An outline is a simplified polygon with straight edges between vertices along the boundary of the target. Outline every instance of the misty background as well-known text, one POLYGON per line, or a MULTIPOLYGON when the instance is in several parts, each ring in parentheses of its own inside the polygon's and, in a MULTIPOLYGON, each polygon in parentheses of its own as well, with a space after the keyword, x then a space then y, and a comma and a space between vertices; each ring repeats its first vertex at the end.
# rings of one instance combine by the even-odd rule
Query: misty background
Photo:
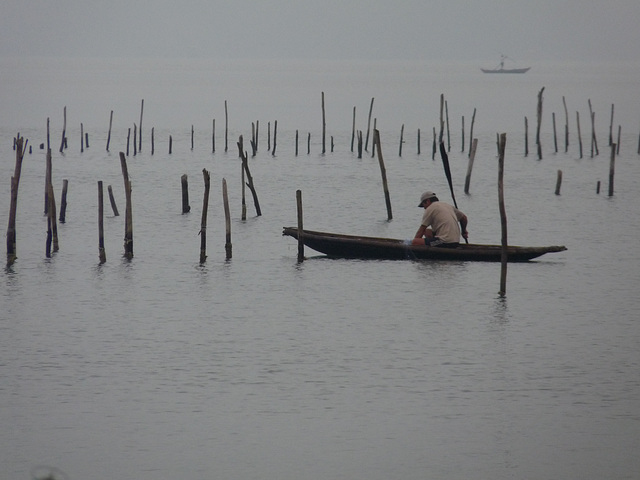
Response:
POLYGON ((501 54, 507 54, 519 67, 544 62, 593 62, 632 63, 640 61, 640 32, 636 24, 640 15, 640 3, 636 0, 568 0, 559 2, 550 0, 483 0, 474 2, 455 0, 440 1, 402 0, 396 2, 377 0, 286 0, 252 1, 189 0, 180 2, 165 0, 124 1, 46 0, 10 1, 3 3, 0 19, 0 56, 123 57, 236 59, 277 58, 308 59, 413 59, 426 62, 471 62, 476 66, 496 66, 501 54))

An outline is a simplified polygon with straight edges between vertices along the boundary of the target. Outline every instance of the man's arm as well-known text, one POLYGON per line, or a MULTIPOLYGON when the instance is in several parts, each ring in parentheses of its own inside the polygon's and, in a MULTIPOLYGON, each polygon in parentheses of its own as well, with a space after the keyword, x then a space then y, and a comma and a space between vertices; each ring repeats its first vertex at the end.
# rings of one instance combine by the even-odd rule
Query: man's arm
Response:
POLYGON ((466 215, 462 214, 462 216, 459 221, 461 226, 461 233, 462 237, 466 239, 468 238, 468 234, 467 229, 468 219, 466 215))

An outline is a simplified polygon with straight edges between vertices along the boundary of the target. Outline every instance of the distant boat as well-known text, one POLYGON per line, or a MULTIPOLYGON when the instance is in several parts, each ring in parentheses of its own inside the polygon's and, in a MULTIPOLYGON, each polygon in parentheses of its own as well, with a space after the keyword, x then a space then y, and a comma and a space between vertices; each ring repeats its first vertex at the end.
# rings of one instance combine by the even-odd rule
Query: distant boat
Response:
POLYGON ((503 56, 502 54, 500 64, 496 67, 492 69, 487 69, 481 68, 483 73, 494 73, 515 74, 521 74, 525 73, 530 70, 531 67, 508 69, 504 69, 504 63, 507 58, 504 54, 503 56))

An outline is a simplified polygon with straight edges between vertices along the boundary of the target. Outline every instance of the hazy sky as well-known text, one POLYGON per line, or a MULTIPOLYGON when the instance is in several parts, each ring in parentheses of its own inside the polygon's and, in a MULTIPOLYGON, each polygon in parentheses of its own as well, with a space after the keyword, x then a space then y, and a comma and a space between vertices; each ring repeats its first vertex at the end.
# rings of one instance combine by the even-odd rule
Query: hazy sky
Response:
POLYGON ((0 56, 141 57, 268 58, 405 59, 496 63, 501 52, 517 60, 517 66, 544 61, 569 62, 640 62, 640 0, 435 0, 145 0, 9 0, 3 3, 0 19, 0 56))

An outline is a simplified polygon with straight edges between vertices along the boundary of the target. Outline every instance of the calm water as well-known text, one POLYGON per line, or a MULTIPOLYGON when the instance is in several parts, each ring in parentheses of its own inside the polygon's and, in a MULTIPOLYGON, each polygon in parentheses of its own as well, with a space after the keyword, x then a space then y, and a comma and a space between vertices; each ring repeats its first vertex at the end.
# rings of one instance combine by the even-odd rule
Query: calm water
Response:
POLYGON ((0 132, 0 225, 7 225, 14 157, 12 138, 19 130, 34 148, 23 164, 18 213, 18 261, 0 274, 0 479, 31 479, 41 464, 59 469, 70 479, 132 478, 326 479, 451 478, 508 479, 637 479, 640 469, 639 266, 640 158, 637 154, 640 78, 634 69, 593 71, 585 67, 539 68, 522 77, 487 78, 474 67, 427 68, 404 64, 206 64, 202 62, 87 63, 3 61, 8 80, 1 85, 3 114, 0 132), (499 264, 329 260, 307 249, 307 261, 297 264, 297 244, 280 230, 296 222, 295 190, 302 189, 307 228, 402 238, 413 236, 421 216, 416 200, 427 187, 450 201, 441 162, 431 160, 431 130, 438 122, 440 92, 447 96, 451 126, 451 163, 458 204, 469 217, 472 242, 500 243, 495 132, 508 132, 505 189, 510 244, 565 244, 568 250, 525 265, 509 265, 506 298, 499 298, 499 264), (127 159, 133 185, 134 259, 123 260, 124 219, 105 205, 106 264, 97 264, 97 180, 113 187, 121 214, 125 209, 118 151, 125 149, 127 130, 139 121, 141 98, 145 99, 142 152, 127 159), (45 118, 50 117, 57 206, 63 178, 69 180, 67 222, 59 225, 60 251, 45 259, 46 221, 43 214, 45 118), (367 153, 360 159, 350 151, 352 108, 357 105, 357 128, 365 130, 370 98, 381 135, 394 218, 388 222, 377 159, 367 153), (259 153, 249 160, 263 214, 258 218, 247 190, 247 221, 240 220, 241 181, 235 141, 244 134, 246 147, 253 121, 260 121, 259 153), (462 193, 468 158, 461 151, 461 115, 468 131, 474 107, 479 142, 469 196, 462 193), (622 124, 621 151, 616 160, 615 196, 607 196, 609 165, 608 129, 611 104, 616 106, 614 125, 622 124), (203 167, 211 172, 207 262, 199 265, 203 167), (564 128, 563 95, 570 111, 570 152, 554 153, 550 113, 556 112, 558 131, 564 128), (226 261, 221 179, 228 180, 232 219, 233 259, 226 261), (537 93, 544 85, 543 161, 537 160, 533 146, 537 93), (320 92, 325 90, 329 135, 334 136, 335 150, 322 156, 320 92), (600 154, 591 159, 587 99, 593 101, 600 154), (189 177, 191 213, 181 216, 180 175, 189 177), (267 151, 267 123, 279 120, 276 156, 267 151), (69 149, 59 155, 63 106, 67 105, 69 149), (579 159, 574 112, 580 112, 585 158, 579 159), (230 104, 229 151, 224 152, 224 99, 230 104), (523 117, 529 117, 531 154, 524 158, 523 117), (109 111, 115 110, 110 154, 105 151, 109 111), (90 148, 80 153, 80 121, 90 136, 90 148), (557 169, 564 171, 561 195, 554 195, 557 169), (216 118, 216 153, 211 152, 212 118, 216 118), (399 158, 398 143, 402 123, 406 142, 399 158), (150 129, 155 126, 155 154, 150 153, 150 129), (295 129, 300 129, 299 156, 294 153, 295 129), (421 155, 417 153, 417 128, 421 128, 421 155), (307 132, 312 134, 310 155, 306 149, 307 132), (173 154, 168 154, 168 136, 173 136, 173 154))

